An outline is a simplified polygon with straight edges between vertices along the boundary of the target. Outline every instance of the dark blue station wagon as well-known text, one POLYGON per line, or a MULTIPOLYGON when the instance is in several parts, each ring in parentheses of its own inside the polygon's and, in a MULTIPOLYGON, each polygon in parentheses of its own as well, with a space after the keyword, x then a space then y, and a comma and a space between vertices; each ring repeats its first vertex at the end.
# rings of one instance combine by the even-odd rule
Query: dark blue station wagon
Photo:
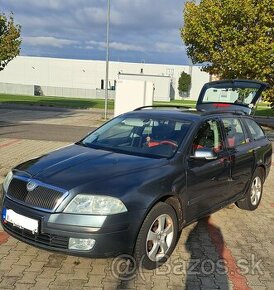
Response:
POLYGON ((112 119, 77 143, 23 163, 14 168, 7 176, 3 185, 4 194, 1 220, 4 230, 17 239, 35 246, 74 255, 93 257, 107 257, 122 254, 133 255, 138 263, 142 261, 142 267, 152 269, 165 262, 172 252, 177 242, 179 233, 185 226, 232 203, 245 210, 255 210, 261 201, 264 182, 269 173, 271 165, 272 147, 264 132, 251 116, 259 97, 268 84, 255 81, 233 80, 212 82, 204 86, 199 97, 196 110, 181 108, 140 108, 112 119))

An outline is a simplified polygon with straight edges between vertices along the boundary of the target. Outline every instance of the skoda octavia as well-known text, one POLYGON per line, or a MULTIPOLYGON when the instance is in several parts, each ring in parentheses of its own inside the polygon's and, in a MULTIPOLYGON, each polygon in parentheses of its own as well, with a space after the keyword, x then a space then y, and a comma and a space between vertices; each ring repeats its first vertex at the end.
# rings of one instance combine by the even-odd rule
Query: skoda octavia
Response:
POLYGON ((78 142, 35 159, 22 163, 9 172, 3 184, 4 195, 1 220, 4 230, 17 239, 35 246, 50 250, 55 250, 69 254, 91 257, 105 257, 127 254, 133 255, 138 262, 142 261, 142 266, 151 270, 164 262, 171 254, 177 242, 179 232, 187 225, 232 203, 245 210, 255 210, 261 201, 264 182, 269 173, 271 165, 272 147, 264 132, 251 116, 257 101, 267 84, 256 81, 236 80, 210 82, 203 87, 198 100, 196 111, 185 108, 141 108, 114 118, 78 142))

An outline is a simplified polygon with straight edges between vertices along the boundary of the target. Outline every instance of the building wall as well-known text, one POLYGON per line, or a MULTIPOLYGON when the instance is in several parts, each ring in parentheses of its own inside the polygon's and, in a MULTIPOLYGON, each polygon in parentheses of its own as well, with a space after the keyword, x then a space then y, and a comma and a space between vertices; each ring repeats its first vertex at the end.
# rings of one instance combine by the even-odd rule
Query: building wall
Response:
MULTIPOLYGON (((87 89, 93 89, 91 90, 101 89, 101 81, 105 79, 105 62, 94 60, 83 60, 63 59, 39 57, 18 56, 8 64, 4 70, 0 72, 0 83, 6 83, 28 85, 35 85, 47 87, 87 89)), ((200 71, 199 67, 173 65, 137 63, 115 62, 110 62, 109 75, 110 85, 114 86, 114 80, 118 80, 118 73, 140 74, 142 72, 149 75, 155 75, 170 76, 174 92, 174 99, 181 99, 177 89, 178 83, 178 79, 182 71, 188 73, 192 73, 192 87, 190 93, 190 99, 198 99, 198 93, 204 83, 209 81, 209 74, 200 71)))

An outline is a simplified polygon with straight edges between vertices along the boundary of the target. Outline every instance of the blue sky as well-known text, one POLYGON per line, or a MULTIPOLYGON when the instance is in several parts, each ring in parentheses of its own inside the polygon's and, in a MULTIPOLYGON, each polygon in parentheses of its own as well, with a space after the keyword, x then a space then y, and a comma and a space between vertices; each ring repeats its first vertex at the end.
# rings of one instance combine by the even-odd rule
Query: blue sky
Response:
MULTIPOLYGON (((12 10, 16 22, 22 26, 22 35, 23 41, 21 49, 21 55, 41 56, 82 59, 105 59, 106 17, 107 0, 0 0, 0 11, 7 14, 12 10)), ((183 23, 182 13, 185 0, 111 0, 110 59, 114 61, 178 64, 189 64, 179 30, 183 23)))

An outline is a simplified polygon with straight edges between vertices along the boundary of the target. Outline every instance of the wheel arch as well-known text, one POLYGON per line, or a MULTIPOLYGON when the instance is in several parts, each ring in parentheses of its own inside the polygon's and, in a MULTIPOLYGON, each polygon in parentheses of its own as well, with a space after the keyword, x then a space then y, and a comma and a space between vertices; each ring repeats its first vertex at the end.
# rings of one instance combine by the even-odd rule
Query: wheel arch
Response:
POLYGON ((254 171, 255 173, 256 169, 258 169, 262 170, 263 176, 263 183, 265 181, 266 177, 266 168, 264 164, 262 163, 259 164, 258 163, 254 171))
POLYGON ((179 225, 180 230, 181 229, 183 224, 184 218, 184 214, 183 207, 178 197, 173 195, 168 195, 170 196, 166 196, 159 200, 160 201, 164 202, 170 205, 175 210, 179 225))
MULTIPOLYGON (((168 194, 168 195, 161 196, 161 197, 155 200, 154 201, 150 206, 147 211, 145 216, 146 216, 157 203, 162 202, 169 204, 175 211, 178 220, 179 226, 180 230, 181 229, 185 219, 184 214, 183 205, 179 198, 175 195, 168 194)), ((143 218, 145 219, 145 217, 143 218)))
MULTIPOLYGON (((137 236, 139 232, 146 217, 151 210, 157 203, 161 202, 166 203, 172 207, 175 211, 178 221, 179 228, 180 230, 183 228, 184 220, 185 220, 183 206, 179 199, 180 198, 175 195, 168 194, 168 195, 161 196, 160 198, 154 200, 147 209, 147 210, 140 224, 138 229, 137 234, 137 236)), ((135 241, 133 250, 135 248, 136 244, 136 239, 135 241)))

